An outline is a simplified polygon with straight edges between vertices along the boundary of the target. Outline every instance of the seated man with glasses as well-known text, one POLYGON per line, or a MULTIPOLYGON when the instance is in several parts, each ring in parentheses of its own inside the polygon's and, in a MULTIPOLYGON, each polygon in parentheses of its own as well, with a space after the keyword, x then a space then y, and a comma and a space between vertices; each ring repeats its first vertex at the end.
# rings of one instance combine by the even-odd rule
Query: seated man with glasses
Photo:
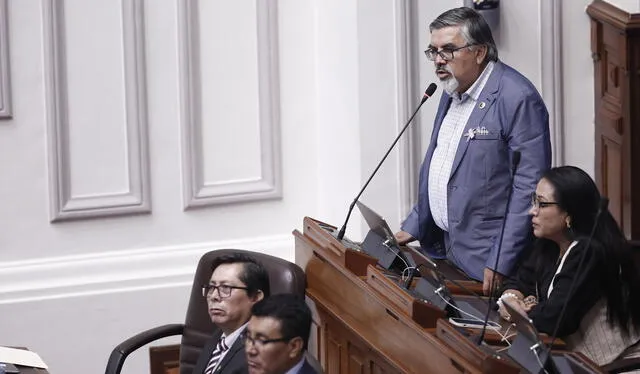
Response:
POLYGON ((243 254, 234 254, 216 258, 212 265, 212 273, 209 284, 203 286, 203 295, 207 300, 208 311, 212 321, 221 331, 215 334, 205 346, 194 369, 193 374, 247 373, 247 363, 244 351, 244 340, 239 337, 245 329, 251 315, 251 307, 264 298, 270 296, 270 287, 268 273, 264 266, 251 257, 243 254))
POLYGON ((483 17, 471 8, 462 7, 449 10, 438 16, 429 26, 430 42, 425 52, 427 60, 434 65, 435 72, 444 90, 435 118, 431 138, 420 172, 417 203, 404 222, 396 237, 400 245, 419 239, 422 252, 434 258, 448 259, 470 277, 482 282, 485 295, 496 289, 504 277, 511 274, 520 254, 530 241, 530 219, 527 215, 530 194, 543 172, 551 166, 551 154, 548 112, 541 97, 533 84, 524 76, 498 59, 498 50, 490 29, 483 17))
POLYGON ((265 299, 255 304, 252 309, 252 316, 243 337, 245 341, 245 348, 250 374, 318 374, 305 358, 312 320, 310 309, 301 298, 291 294, 279 294, 265 299))

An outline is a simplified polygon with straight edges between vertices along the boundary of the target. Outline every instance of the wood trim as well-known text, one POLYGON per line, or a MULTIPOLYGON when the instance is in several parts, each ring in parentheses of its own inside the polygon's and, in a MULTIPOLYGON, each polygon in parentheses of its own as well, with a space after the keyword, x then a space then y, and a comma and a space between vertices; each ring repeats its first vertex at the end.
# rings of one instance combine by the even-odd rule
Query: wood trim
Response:
POLYGON ((595 179, 601 193, 609 198, 609 210, 617 221, 628 239, 640 240, 640 195, 633 193, 640 188, 640 158, 640 108, 637 104, 640 100, 640 14, 630 14, 602 0, 596 0, 586 8, 587 13, 591 18, 591 46, 594 65, 594 115, 595 155, 595 179))
POLYGON ((640 29, 640 14, 631 14, 607 2, 600 0, 594 0, 587 8, 587 14, 592 17, 600 21, 605 22, 619 29, 628 31, 634 29, 640 29))
POLYGON ((150 374, 169 374, 178 372, 179 364, 180 344, 174 344, 176 345, 158 346, 149 348, 150 370, 150 374))

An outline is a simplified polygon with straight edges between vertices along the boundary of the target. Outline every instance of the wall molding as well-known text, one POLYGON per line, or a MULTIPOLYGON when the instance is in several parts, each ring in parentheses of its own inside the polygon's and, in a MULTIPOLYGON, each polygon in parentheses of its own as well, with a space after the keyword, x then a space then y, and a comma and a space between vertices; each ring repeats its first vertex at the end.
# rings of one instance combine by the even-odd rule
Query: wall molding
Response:
MULTIPOLYGON (((395 15, 396 33, 397 79, 397 130, 400 131, 415 108, 416 96, 420 89, 417 83, 419 79, 419 56, 417 52, 418 36, 417 1, 395 0, 395 15)), ((399 143, 399 161, 398 176, 400 183, 399 189, 400 193, 399 200, 399 222, 402 222, 417 200, 418 192, 418 171, 422 160, 420 138, 421 131, 420 126, 411 126, 399 143)), ((420 124, 420 115, 419 112, 413 120, 416 124, 420 124)))
POLYGON ((539 16, 540 22, 539 27, 540 43, 539 48, 540 52, 541 92, 549 113, 549 124, 551 133, 552 165, 564 165, 564 143, 563 100, 562 49, 561 0, 539 1, 539 16))
POLYGON ((239 202, 264 200, 282 197, 280 133, 280 102, 278 64, 277 3, 270 1, 257 1, 257 29, 259 93, 259 117, 261 153, 261 177, 249 180, 235 180, 213 183, 208 183, 204 179, 204 162, 201 138, 203 124, 202 112, 200 60, 200 43, 197 0, 178 1, 179 17, 180 92, 181 100, 183 190, 184 209, 239 202))
POLYGON ((144 37, 143 0, 122 1, 125 94, 126 98, 126 130, 129 189, 125 192, 104 193, 87 196, 71 196, 71 189, 68 105, 68 90, 66 78, 66 59, 64 5, 63 0, 43 0, 45 79, 46 93, 50 195, 50 217, 52 222, 65 220, 151 212, 150 196, 147 120, 144 37))
POLYGON ((47 258, 0 263, 0 305, 64 298, 91 296, 109 293, 136 292, 152 289, 191 286, 198 261, 203 254, 214 249, 233 248, 252 250, 278 257, 294 262, 294 249, 293 236, 289 235, 272 236, 237 240, 175 245, 171 246, 47 258))
POLYGON ((7 0, 0 0, 0 119, 7 119, 12 117, 11 88, 10 72, 9 53, 9 39, 8 35, 9 29, 8 23, 9 19, 7 11, 7 0))

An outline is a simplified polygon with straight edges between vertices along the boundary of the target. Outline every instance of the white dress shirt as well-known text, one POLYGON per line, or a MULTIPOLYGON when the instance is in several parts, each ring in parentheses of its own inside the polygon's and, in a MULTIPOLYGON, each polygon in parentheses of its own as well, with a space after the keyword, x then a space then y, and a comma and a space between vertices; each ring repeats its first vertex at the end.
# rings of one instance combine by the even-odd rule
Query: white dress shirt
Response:
POLYGON ((226 355, 230 350, 230 349, 235 342, 239 337, 242 332, 244 331, 248 324, 248 322, 247 322, 239 328, 234 331, 230 334, 228 336, 222 335, 225 344, 229 349, 223 352, 215 367, 213 369, 214 373, 218 367, 223 360, 226 355))
POLYGON ((448 231, 448 209, 447 205, 448 193, 448 184, 451 174, 453 164, 460 140, 468 120, 485 85, 493 70, 494 62, 490 61, 476 81, 466 92, 461 95, 454 93, 451 104, 444 118, 437 137, 437 143, 429 165, 428 192, 430 209, 436 225, 443 230, 448 231))
POLYGON ((569 246, 565 252, 562 257, 559 265, 551 281, 547 294, 547 298, 549 298, 553 290, 553 289, 555 278, 561 271, 565 262, 565 260, 568 256, 570 252, 578 243, 578 241, 573 241, 569 246))

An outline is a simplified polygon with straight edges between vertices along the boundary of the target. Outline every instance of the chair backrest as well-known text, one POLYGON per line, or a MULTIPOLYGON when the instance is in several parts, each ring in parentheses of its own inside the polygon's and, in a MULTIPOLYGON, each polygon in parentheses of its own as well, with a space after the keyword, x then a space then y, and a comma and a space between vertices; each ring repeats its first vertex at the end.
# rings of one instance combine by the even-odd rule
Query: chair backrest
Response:
POLYGON ((241 253, 251 256, 263 264, 269 274, 271 294, 292 293, 305 297, 306 279, 303 270, 298 266, 280 258, 260 253, 243 250, 231 249, 222 249, 208 252, 200 259, 194 278, 180 348, 180 374, 191 374, 203 347, 215 331, 217 327, 212 323, 208 313, 206 300, 202 295, 201 287, 209 282, 212 271, 213 260, 218 257, 235 253, 241 253))

